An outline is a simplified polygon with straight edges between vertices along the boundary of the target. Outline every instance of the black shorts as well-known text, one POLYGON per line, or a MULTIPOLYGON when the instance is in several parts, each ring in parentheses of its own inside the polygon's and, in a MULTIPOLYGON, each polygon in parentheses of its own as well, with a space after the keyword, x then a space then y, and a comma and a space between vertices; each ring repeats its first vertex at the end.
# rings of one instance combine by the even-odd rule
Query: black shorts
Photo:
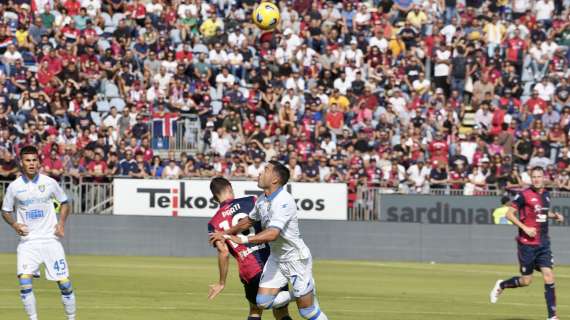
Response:
POLYGON ((553 268, 553 259, 552 254, 549 243, 538 246, 532 246, 518 243, 518 256, 520 268, 520 273, 523 275, 531 275, 535 270, 540 271, 540 268, 553 268))
MULTIPOLYGON (((249 283, 240 278, 240 279, 244 286, 245 295, 247 300, 252 304, 255 305, 257 304, 256 299, 257 294, 262 273, 263 272, 259 272, 255 277, 251 279, 249 283)), ((288 286, 281 287, 281 291, 288 291, 288 286)))

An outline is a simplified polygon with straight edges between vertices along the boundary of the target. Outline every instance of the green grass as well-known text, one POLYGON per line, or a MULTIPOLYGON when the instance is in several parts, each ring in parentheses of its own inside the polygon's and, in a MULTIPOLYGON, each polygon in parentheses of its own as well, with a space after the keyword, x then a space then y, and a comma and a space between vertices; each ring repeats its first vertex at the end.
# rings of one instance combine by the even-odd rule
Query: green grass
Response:
MULTIPOLYGON (((314 267, 321 307, 331 319, 396 319, 400 320, 437 319, 474 319, 528 320, 546 319, 542 280, 537 278, 531 287, 507 291, 496 306, 488 303, 488 293, 496 279, 509 277, 517 271, 516 266, 366 262, 362 261, 328 261, 316 260, 314 267)), ((182 319, 213 320, 247 318, 247 306, 233 261, 227 288, 214 302, 206 299, 208 285, 217 279, 216 258, 113 257, 68 256, 78 301, 78 320, 182 319)), ((15 255, 1 254, 0 259, 0 320, 26 319, 19 298, 15 270, 15 255)), ((55 283, 41 279, 33 282, 41 320, 64 319, 58 291, 55 283)), ((570 267, 557 267, 557 299, 559 303, 559 313, 563 319, 570 309, 570 267)), ((296 306, 289 306, 294 319, 299 319, 296 306)), ((272 315, 266 314, 265 319, 271 319, 272 315)))

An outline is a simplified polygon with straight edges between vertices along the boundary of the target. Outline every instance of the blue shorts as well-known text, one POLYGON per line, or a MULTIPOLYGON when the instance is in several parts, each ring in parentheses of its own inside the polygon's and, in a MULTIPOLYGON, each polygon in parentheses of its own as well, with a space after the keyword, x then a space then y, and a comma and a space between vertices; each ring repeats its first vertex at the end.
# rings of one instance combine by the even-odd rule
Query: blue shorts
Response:
POLYGON ((523 275, 531 275, 535 270, 540 271, 540 268, 553 268, 553 259, 552 254, 549 243, 538 246, 532 246, 518 243, 518 256, 520 268, 520 273, 523 275))

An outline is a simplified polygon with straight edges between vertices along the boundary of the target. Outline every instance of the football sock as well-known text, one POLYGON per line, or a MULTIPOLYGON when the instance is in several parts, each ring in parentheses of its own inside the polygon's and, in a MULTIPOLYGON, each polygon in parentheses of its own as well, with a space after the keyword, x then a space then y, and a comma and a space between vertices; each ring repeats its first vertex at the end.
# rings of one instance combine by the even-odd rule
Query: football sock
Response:
POLYGON ((279 292, 273 301, 272 309, 273 308, 280 308, 286 306, 291 300, 291 293, 288 291, 283 291, 279 292))
POLYGON ((58 285, 61 291, 61 299, 64 306, 64 310, 68 320, 75 320, 76 308, 76 303, 75 294, 74 294, 71 281, 69 279, 65 279, 58 282, 58 285))
POLYGON ((312 320, 328 320, 328 319, 324 312, 321 311, 319 307, 317 307, 313 305, 307 308, 303 308, 299 309, 299 312, 302 317, 302 318, 312 320))
POLYGON ((28 275, 23 275, 19 277, 20 289, 20 296, 26 312, 28 315, 30 320, 37 320, 36 301, 35 296, 32 289, 32 277, 28 275))
POLYGON ((556 301, 555 288, 555 284, 553 283, 551 284, 546 284, 544 285, 545 289, 545 296, 547 307, 548 315, 549 319, 556 316, 556 301))
POLYGON ((520 287, 520 277, 513 277, 513 278, 503 281, 500 285, 501 289, 511 288, 515 288, 520 287))

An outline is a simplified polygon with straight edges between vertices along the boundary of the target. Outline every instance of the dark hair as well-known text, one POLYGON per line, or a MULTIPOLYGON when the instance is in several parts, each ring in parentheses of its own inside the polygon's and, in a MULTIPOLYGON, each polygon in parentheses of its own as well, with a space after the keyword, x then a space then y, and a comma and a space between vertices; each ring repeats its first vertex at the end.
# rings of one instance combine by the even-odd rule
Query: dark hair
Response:
POLYGON ((211 180, 210 185, 210 190, 212 193, 215 199, 219 202, 219 200, 218 196, 227 188, 231 188, 231 184, 226 178, 222 177, 216 177, 211 180))
POLYGON ((286 185, 289 180, 290 176, 290 172, 289 169, 279 162, 274 160, 270 160, 268 163, 273 165, 273 170, 278 176, 280 181, 280 185, 282 186, 286 185))
POLYGON ((543 167, 539 166, 535 166, 531 168, 530 171, 531 173, 537 171, 544 173, 545 173, 545 169, 543 167))
POLYGON ((20 151, 20 158, 27 154, 38 155, 38 150, 35 146, 31 145, 26 145, 28 146, 24 146, 20 151))
POLYGON ((501 204, 504 205, 510 202, 511 201, 509 196, 507 195, 506 195, 502 197, 501 200, 501 204))

